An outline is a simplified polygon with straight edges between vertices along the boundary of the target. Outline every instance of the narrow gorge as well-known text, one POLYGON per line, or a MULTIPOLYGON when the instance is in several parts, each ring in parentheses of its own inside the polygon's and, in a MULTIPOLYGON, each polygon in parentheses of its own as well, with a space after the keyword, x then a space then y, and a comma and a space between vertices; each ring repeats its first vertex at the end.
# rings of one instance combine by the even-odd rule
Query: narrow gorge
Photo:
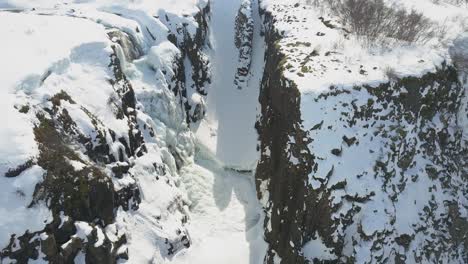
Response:
POLYGON ((468 263, 468 6, 445 1, 373 1, 397 10, 401 21, 408 14, 420 14, 435 29, 425 42, 407 42, 388 34, 382 43, 369 44, 353 28, 352 20, 341 19, 342 6, 355 0, 330 1, 286 0, 149 0, 124 1, 94 0, 42 1, 0 0, 1 69, 0 108, 0 191, 0 263, 169 263, 212 264, 391 263, 468 263))

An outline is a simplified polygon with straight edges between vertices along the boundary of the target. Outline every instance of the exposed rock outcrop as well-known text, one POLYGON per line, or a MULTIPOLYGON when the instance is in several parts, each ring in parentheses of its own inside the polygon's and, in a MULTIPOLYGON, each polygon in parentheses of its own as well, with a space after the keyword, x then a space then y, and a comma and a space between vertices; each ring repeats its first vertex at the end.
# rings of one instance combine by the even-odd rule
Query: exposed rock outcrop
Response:
POLYGON ((236 17, 235 24, 235 40, 234 40, 236 48, 239 49, 239 65, 237 71, 235 75, 234 83, 237 85, 238 89, 243 89, 246 85, 249 78, 251 62, 252 58, 252 45, 253 39, 254 23, 252 15, 252 0, 243 0, 236 17))
POLYGON ((205 102, 207 94, 207 87, 211 82, 211 74, 209 68, 209 60, 206 53, 210 48, 208 36, 208 24, 210 13, 210 7, 209 3, 201 9, 193 18, 197 26, 196 28, 172 14, 161 11, 160 15, 166 17, 161 21, 171 30, 168 39, 182 52, 176 63, 177 67, 175 69, 174 84, 172 88, 177 97, 179 97, 180 104, 184 106, 186 112, 187 124, 194 123, 201 120, 205 116, 206 110, 205 102))
POLYGON ((266 54, 265 71, 260 92, 261 116, 257 124, 257 128, 260 138, 261 157, 256 170, 256 183, 259 199, 264 207, 266 213, 265 220, 265 239, 270 245, 265 259, 265 263, 278 263, 274 260, 281 259, 281 263, 307 263, 301 251, 303 245, 318 233, 330 241, 332 232, 331 209, 329 203, 329 194, 324 190, 313 190, 308 183, 308 175, 316 171, 315 158, 307 146, 310 140, 308 131, 304 129, 301 118, 300 105, 301 97, 295 83, 285 78, 283 74, 285 57, 276 47, 278 41, 281 37, 280 33, 275 30, 272 15, 264 12, 265 34, 267 46, 266 54))

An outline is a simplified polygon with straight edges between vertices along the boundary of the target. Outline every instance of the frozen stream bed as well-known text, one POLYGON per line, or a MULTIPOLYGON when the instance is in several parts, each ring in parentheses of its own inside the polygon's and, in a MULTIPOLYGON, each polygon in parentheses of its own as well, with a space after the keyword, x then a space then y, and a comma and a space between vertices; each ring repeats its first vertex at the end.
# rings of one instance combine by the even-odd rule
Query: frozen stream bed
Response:
POLYGON ((259 155, 257 151, 258 136, 255 127, 259 106, 258 100, 261 80, 263 75, 265 46, 264 39, 260 35, 260 18, 257 1, 252 1, 252 13, 254 25, 252 47, 252 62, 247 83, 245 89, 238 89, 234 82, 235 74, 237 70, 239 51, 234 44, 235 34, 235 20, 242 0, 213 0, 211 4, 212 12, 210 27, 211 36, 210 41, 213 47, 211 55, 213 82, 208 94, 207 107, 207 115, 196 130, 196 135, 200 142, 213 152, 219 160, 229 167, 244 169, 251 169, 255 166, 259 155))
POLYGON ((263 240, 262 219, 261 211, 256 196, 252 173, 241 173, 225 168, 219 161, 206 150, 199 150, 196 155, 195 164, 188 166, 181 172, 189 197, 192 202, 190 222, 188 228, 193 244, 188 250, 183 251, 174 258, 170 263, 184 263, 199 264, 222 263, 231 264, 246 263, 261 263, 266 249, 266 244, 263 240))
POLYGON ((211 35, 210 39, 213 46, 211 56, 213 75, 213 82, 208 95, 207 116, 195 130, 198 143, 198 150, 195 156, 195 163, 185 168, 181 174, 192 204, 190 208, 191 216, 188 228, 193 243, 190 248, 178 254, 170 263, 210 264, 219 263, 233 264, 246 263, 262 263, 267 246, 263 239, 263 215, 256 194, 253 171, 243 173, 229 168, 252 169, 255 165, 258 158, 257 145, 257 133, 254 127, 257 113, 260 82, 263 71, 264 45, 263 39, 260 35, 260 27, 257 2, 253 4, 254 29, 251 74, 246 89, 239 90, 234 83, 234 76, 238 66, 237 62, 239 54, 234 44, 235 18, 242 1, 238 0, 212 0, 211 35))

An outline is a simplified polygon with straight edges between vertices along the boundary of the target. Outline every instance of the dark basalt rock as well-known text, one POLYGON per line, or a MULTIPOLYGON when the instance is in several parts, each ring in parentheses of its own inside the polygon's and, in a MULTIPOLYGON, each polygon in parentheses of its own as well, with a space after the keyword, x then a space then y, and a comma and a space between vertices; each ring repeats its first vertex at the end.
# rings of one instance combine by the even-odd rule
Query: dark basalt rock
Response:
POLYGON ((125 147, 125 149, 127 156, 133 156, 141 151, 140 156, 146 151, 146 147, 144 145, 144 140, 140 130, 138 128, 136 112, 136 102, 135 93, 131 84, 127 79, 121 68, 120 64, 120 60, 117 56, 115 51, 116 47, 113 45, 114 52, 111 56, 111 61, 109 67, 114 71, 115 80, 110 81, 113 86, 121 101, 121 107, 123 114, 127 117, 128 121, 129 130, 128 134, 129 142, 126 142, 126 140, 120 141, 125 147), (137 131, 136 133, 133 131, 137 131))
POLYGON ((246 84, 248 80, 248 75, 250 71, 252 56, 253 34, 254 26, 254 22, 252 16, 252 2, 249 0, 244 0, 241 4, 236 17, 235 22, 235 36, 234 41, 235 45, 239 51, 239 58, 237 71, 235 75, 234 83, 237 85, 238 89, 242 89, 246 84))
POLYGON ((333 149, 332 148, 331 153, 336 156, 341 156, 342 150, 343 149, 333 149))
POLYGON ((120 207, 121 205, 124 210, 138 210, 139 206, 141 202, 140 190, 137 184, 131 184, 119 190, 114 193, 115 207, 116 208, 120 207))
POLYGON ((165 244, 167 245, 168 255, 173 255, 182 250, 185 248, 189 248, 191 246, 191 242, 189 236, 187 235, 189 234, 184 231, 177 230, 178 238, 174 240, 165 239, 165 244))
POLYGON ((112 251, 113 244, 107 239, 103 241, 101 246, 95 248, 95 244, 98 238, 96 229, 94 229, 91 234, 86 248, 86 258, 85 258, 87 263, 97 263, 110 264, 115 263, 115 252, 112 251))
POLYGON ((40 125, 34 129, 36 139, 39 143, 40 155, 38 159, 38 165, 47 170, 44 180, 35 191, 35 201, 50 199, 51 206, 56 208, 57 215, 61 209, 68 215, 77 220, 90 222, 97 218, 102 220, 106 223, 112 222, 113 216, 113 195, 112 184, 106 176, 97 167, 87 167, 80 171, 75 171, 73 167, 67 160, 74 160, 83 162, 74 151, 70 149, 64 141, 65 136, 57 132, 57 128, 54 122, 39 115, 40 125))
MULTIPOLYGON (((187 124, 196 123, 204 117, 206 112, 204 103, 194 103, 187 96, 187 94, 195 93, 199 95, 203 98, 207 96, 207 87, 211 82, 211 72, 209 68, 209 61, 207 55, 204 54, 204 49, 209 49, 210 45, 208 35, 208 25, 210 13, 210 3, 200 10, 194 17, 198 25, 194 37, 188 32, 186 24, 182 24, 177 28, 177 32, 169 33, 168 40, 176 46, 182 52, 182 56, 175 62, 174 69, 175 75, 173 80, 174 84, 171 88, 175 95, 178 97, 180 105, 185 109, 187 124), (187 58, 190 63, 191 69, 186 69, 185 61, 187 58), (190 71, 191 80, 186 80, 186 72, 190 71), (188 83, 192 84, 189 88, 188 83), (187 92, 191 90, 191 93, 187 92)), ((170 24, 170 20, 166 13, 166 19, 161 22, 170 24)))
MULTIPOLYGON (((20 263, 27 263, 29 259, 38 259, 38 248, 46 255, 46 259, 54 263, 72 263, 75 256, 83 247, 82 242, 72 237, 76 232, 73 221, 82 221, 90 223, 96 222, 104 226, 113 222, 116 205, 119 195, 114 192, 113 185, 109 178, 98 168, 92 165, 88 165, 84 169, 77 171, 71 166, 67 160, 75 160, 84 163, 66 143, 67 135, 59 133, 60 129, 54 121, 39 115, 40 124, 34 129, 36 139, 39 144, 40 155, 37 164, 47 171, 43 182, 36 187, 31 207, 40 201, 47 201, 53 215, 53 221, 46 226, 44 230, 31 234, 27 233, 19 238, 20 244, 20 249, 13 249, 14 244, 14 237, 8 247, 2 251, 1 258, 8 257, 16 260, 20 263), (70 218, 69 222, 62 223, 59 216, 62 213, 70 218), (48 235, 45 240, 40 240, 37 235, 44 232, 48 235), (60 247, 72 238, 72 242, 64 249, 60 247)), ((106 246, 93 249, 85 257, 96 260, 89 263, 115 263, 117 257, 110 251, 111 247, 108 240, 106 246)), ((131 199, 127 196, 127 200, 131 199)))
POLYGON ((128 163, 125 163, 121 164, 116 164, 116 165, 111 167, 112 172, 114 173, 115 177, 120 178, 122 178, 124 174, 128 173, 128 172, 131 167, 128 163))
POLYGON ((54 261, 57 263, 74 263, 74 259, 77 255, 83 248, 83 244, 81 239, 74 237, 73 236, 70 240, 70 244, 69 242, 62 250, 62 254, 54 261))
MULTIPOLYGON (((138 59, 143 53, 134 36, 115 29, 109 29, 108 36, 113 43, 111 47, 114 51, 110 56, 108 65, 113 75, 108 80, 114 91, 108 99, 107 103, 117 119, 124 120, 128 126, 128 135, 120 137, 87 109, 82 106, 78 108, 90 119, 92 133, 84 135, 70 113, 69 104, 77 104, 70 95, 62 91, 51 97, 45 105, 25 106, 18 110, 22 113, 36 113, 37 120, 34 132, 39 149, 40 155, 6 172, 6 177, 16 177, 35 164, 42 167, 45 172, 43 181, 36 186, 30 208, 40 203, 50 208, 52 218, 50 223, 44 223, 43 230, 12 235, 9 245, 0 251, 0 262, 8 258, 20 263, 27 263, 32 259, 43 258, 51 263, 73 263, 77 254, 84 253, 87 263, 117 263, 119 259, 129 259, 128 251, 118 249, 128 241, 119 229, 117 241, 111 241, 104 232, 104 240, 95 247, 98 237, 98 229, 104 230, 107 226, 114 223, 118 208, 125 210, 138 210, 141 199, 138 183, 130 183, 125 186, 114 187, 113 180, 125 177, 131 177, 135 159, 148 153, 142 131, 155 137, 155 131, 143 121, 138 119, 137 103, 132 85, 121 67, 121 62, 138 59), (78 220, 87 224, 94 229, 85 239, 77 237, 77 225, 78 220), (77 168, 69 161, 76 161, 83 164, 83 168, 77 168), (118 142, 119 148, 115 152, 111 150, 112 144, 118 142)), ((202 50, 209 48, 208 37, 208 23, 210 6, 206 5, 195 17, 198 27, 195 35, 190 34, 185 24, 167 37, 182 51, 183 56, 176 66, 176 80, 171 80, 179 86, 173 88, 187 114, 187 123, 196 122, 205 116, 205 105, 201 104, 193 104, 187 100, 187 90, 191 89, 202 97, 207 95, 206 87, 210 82, 210 74, 208 60, 202 50), (193 83, 193 87, 186 87, 184 59, 190 60, 193 83)), ((187 231, 177 231, 176 236, 171 235, 170 243, 173 253, 190 246, 191 242, 187 231)), ((147 172, 157 178, 167 175, 167 165, 154 163, 154 172, 151 165, 147 172)), ((182 199, 177 198, 172 206, 182 213, 184 205, 182 199)), ((179 169, 184 163, 184 157, 174 151, 179 169)), ((45 82, 52 72, 47 72, 40 82, 45 82)), ((185 214, 179 221, 186 223, 188 218, 185 214)), ((175 184, 168 180, 169 175, 165 178, 168 185, 175 184)), ((158 240, 164 241, 165 237, 159 237, 158 240)), ((148 28, 142 27, 152 35, 148 28)))
POLYGON ((34 165, 34 161, 33 160, 29 160, 24 163, 13 169, 9 169, 5 174, 4 176, 8 178, 11 178, 19 176, 20 174, 30 168, 34 165))
POLYGON ((347 136, 343 136, 342 140, 343 138, 343 140, 349 147, 353 145, 357 142, 357 138, 355 137, 348 138, 347 136))
POLYGON ((21 236, 12 235, 10 241, 9 245, 1 251, 0 256, 0 260, 6 257, 8 257, 17 261, 17 263, 28 263, 29 258, 37 259, 39 255, 37 249, 40 245, 40 241, 37 239, 32 240, 36 234, 26 231, 26 233, 21 236), (16 245, 20 245, 18 249, 16 245))
POLYGON ((265 263, 273 264, 275 255, 280 257, 283 263, 307 263, 301 252, 302 247, 317 233, 325 239, 325 243, 331 247, 334 245, 331 236, 333 226, 331 217, 332 209, 329 204, 329 193, 325 190, 314 191, 310 188, 308 182, 308 175, 315 171, 315 158, 308 148, 308 132, 303 129, 300 110, 300 95, 294 83, 283 77, 283 69, 284 55, 279 52, 275 43, 282 36, 274 30, 272 23, 273 17, 268 13, 264 13, 265 27, 265 36, 267 45, 265 69, 260 92, 261 116, 256 125, 259 134, 261 152, 265 153, 268 148, 270 155, 262 154, 256 170, 256 185, 260 201, 266 194, 269 198, 267 204, 263 204, 265 212, 265 239, 269 245, 265 263), (292 164, 289 158, 291 154, 299 160, 299 164, 292 164), (289 137, 294 138, 296 144, 289 144, 289 137), (286 151, 289 145, 290 153, 286 151), (266 190, 261 189, 266 184, 266 190))
POLYGON ((412 240, 412 237, 410 235, 406 234, 403 234, 401 235, 395 239, 396 243, 400 245, 406 247, 404 248, 408 248, 412 240))

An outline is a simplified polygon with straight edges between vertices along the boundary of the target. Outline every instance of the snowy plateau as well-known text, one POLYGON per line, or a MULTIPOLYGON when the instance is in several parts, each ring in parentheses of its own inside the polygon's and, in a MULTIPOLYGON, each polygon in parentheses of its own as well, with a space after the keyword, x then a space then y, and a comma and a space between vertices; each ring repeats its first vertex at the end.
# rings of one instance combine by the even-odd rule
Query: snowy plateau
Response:
POLYGON ((376 263, 468 263, 468 0, 0 0, 0 263, 68 263, 237 264, 376 263))

